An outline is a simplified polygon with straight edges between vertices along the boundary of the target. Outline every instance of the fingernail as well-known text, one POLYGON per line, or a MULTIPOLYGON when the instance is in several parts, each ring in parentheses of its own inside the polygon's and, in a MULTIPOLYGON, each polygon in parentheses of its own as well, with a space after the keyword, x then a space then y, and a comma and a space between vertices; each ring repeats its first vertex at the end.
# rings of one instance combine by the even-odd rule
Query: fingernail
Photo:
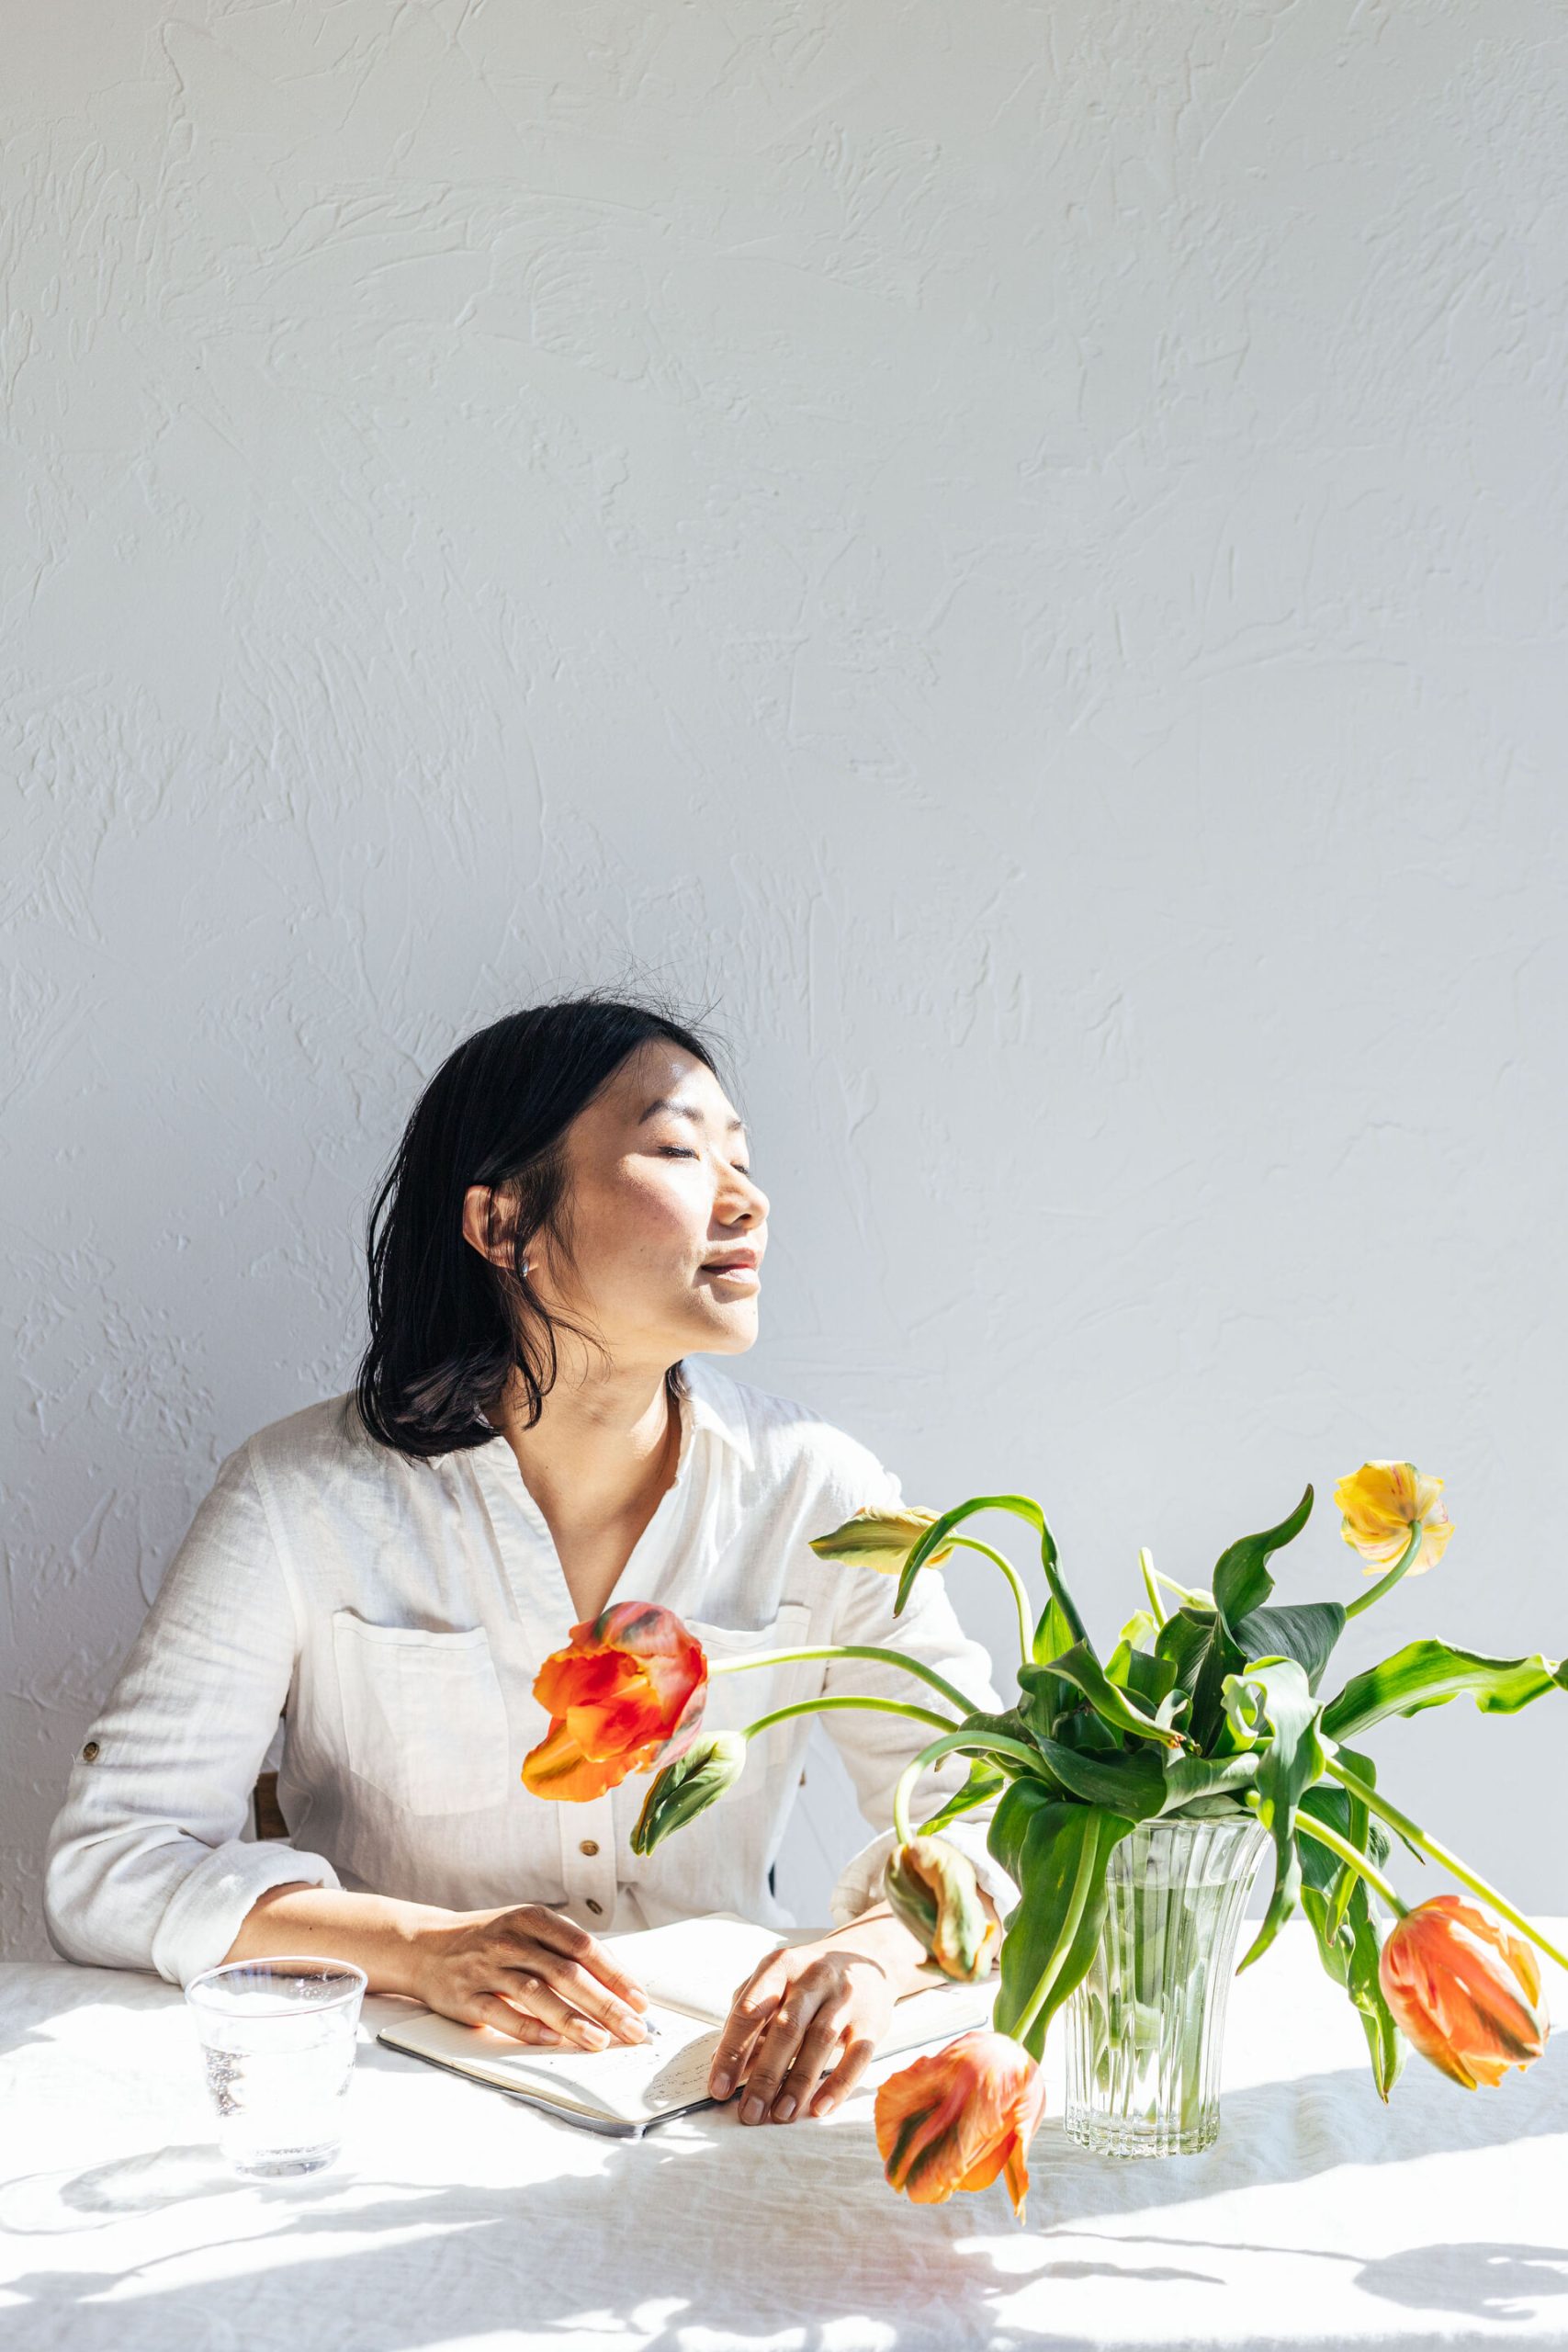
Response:
POLYGON ((818 2118, 824 2117, 831 2112, 836 2103, 835 2096, 825 2094, 820 2096, 814 2101, 812 2111, 818 2118))
POLYGON ((585 2025, 573 2029, 575 2037, 583 2046, 595 2049, 604 2047, 610 2037, 604 2029, 592 2025, 585 2025))
POLYGON ((757 2123, 764 2114, 764 2104, 761 2097, 753 2094, 743 2102, 740 2109, 740 2119, 743 2123, 757 2123))
POLYGON ((796 2101, 794 2096, 785 2092, 776 2103, 773 2111, 775 2119, 780 2121, 787 2121, 794 2115, 796 2106, 796 2101))
POLYGON ((710 2079, 710 2092, 713 2097, 722 2099, 727 2097, 731 2087, 731 2078, 728 2072, 720 2071, 712 2075, 710 2079))
POLYGON ((619 2030, 627 2041, 639 2041, 647 2038, 647 2028, 639 2018, 630 2014, 617 2020, 619 2030))

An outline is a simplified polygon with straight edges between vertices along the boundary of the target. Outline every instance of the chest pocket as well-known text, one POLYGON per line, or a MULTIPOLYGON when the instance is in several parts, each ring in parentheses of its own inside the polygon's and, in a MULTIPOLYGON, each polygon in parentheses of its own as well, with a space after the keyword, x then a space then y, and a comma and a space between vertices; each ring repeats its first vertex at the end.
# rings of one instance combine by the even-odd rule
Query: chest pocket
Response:
POLYGON ((393 1804, 416 1815, 447 1815, 491 1808, 512 1796, 506 1706, 484 1628, 441 1632, 369 1623, 348 1611, 337 1611, 333 1619, 334 1654, 342 1700, 347 1758, 351 1771, 393 1804))
MULTIPOLYGON (((740 1728, 778 1706, 812 1694, 819 1689, 826 1661, 807 1660, 710 1675, 702 1721, 705 1730, 740 1728)), ((738 1630, 688 1616, 683 1620, 713 1665, 805 1645, 811 1640, 811 1611, 806 1603, 784 1602, 770 1623, 757 1629, 738 1630)), ((786 1722, 757 1742, 742 1791, 753 1794, 761 1786, 765 1774, 759 1768, 768 1754, 781 1754, 795 1724, 786 1722)))

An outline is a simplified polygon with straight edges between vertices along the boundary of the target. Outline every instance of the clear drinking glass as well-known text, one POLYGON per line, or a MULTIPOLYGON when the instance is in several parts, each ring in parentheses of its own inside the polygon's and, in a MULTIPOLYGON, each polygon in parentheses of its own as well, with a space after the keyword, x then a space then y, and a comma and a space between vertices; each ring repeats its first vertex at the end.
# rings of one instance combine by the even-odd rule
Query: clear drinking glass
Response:
POLYGON ((1066 2004, 1066 2131, 1079 2144, 1115 2157, 1201 2153, 1218 2138, 1220 2067, 1228 1988, 1246 1902, 1269 1836, 1250 1814, 1214 1817, 1177 1817, 1137 1825, 1113 1849, 1107 1873, 1108 1903, 1103 1930, 1090 1967, 1066 2004))
POLYGON ((367 1978, 355 1964, 329 1958, 283 1956, 224 1964, 194 1978, 185 1991, 203 2047, 207 2084, 219 2117, 219 2147, 229 2163, 244 2176, 272 2177, 314 2171, 333 2162, 342 2146, 344 2105, 355 2053, 358 2019, 367 1978))

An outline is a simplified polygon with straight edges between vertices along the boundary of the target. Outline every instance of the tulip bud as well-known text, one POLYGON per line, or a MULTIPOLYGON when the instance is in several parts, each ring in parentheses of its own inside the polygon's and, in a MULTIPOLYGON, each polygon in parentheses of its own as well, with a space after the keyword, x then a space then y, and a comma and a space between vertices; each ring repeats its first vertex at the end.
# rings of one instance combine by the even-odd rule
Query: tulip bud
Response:
POLYGON ((1430 1899, 1394 1922, 1380 1957, 1380 1982, 1394 2019, 1418 2052, 1464 2087, 1495 2086, 1511 2066, 1526 2067, 1542 2053, 1549 2028, 1542 2002, 1540 1964, 1530 1944, 1461 1894, 1449 1894, 1430 1899))
POLYGON ((717 1731, 700 1736, 689 1749, 661 1770, 650 1785, 629 1839, 633 1852, 646 1857, 667 1836, 681 1827, 723 1796, 739 1778, 747 1762, 747 1736, 738 1731, 717 1731))
MULTIPOLYGON (((810 1540, 810 1547, 819 1557, 852 1566, 862 1566, 897 1577, 901 1574, 908 1555, 927 1530, 936 1522, 936 1513, 912 1508, 890 1513, 863 1507, 830 1532, 810 1540)), ((947 1558, 955 1547, 952 1542, 940 1546, 924 1565, 934 1566, 947 1558)))
POLYGON ((976 1981, 988 1973, 1001 1937, 998 1922, 986 1908, 973 1863, 956 1846, 940 1837, 917 1837, 890 1854, 885 1871, 884 1891, 892 1910, 947 1975, 964 1981, 976 1981))

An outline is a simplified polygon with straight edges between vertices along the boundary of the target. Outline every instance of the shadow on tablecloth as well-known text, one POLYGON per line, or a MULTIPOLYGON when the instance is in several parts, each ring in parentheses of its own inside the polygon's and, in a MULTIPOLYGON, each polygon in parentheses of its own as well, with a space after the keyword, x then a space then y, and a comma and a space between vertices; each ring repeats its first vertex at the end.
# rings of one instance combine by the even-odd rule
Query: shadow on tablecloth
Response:
MULTIPOLYGON (((599 2141, 585 2168, 582 2135, 563 2125, 562 2173, 514 2187, 379 2182, 367 2166, 290 2183, 236 2184, 208 2148, 183 2147, 11 2186, 1 2218, 46 2258, 15 2282, 12 2315, 32 2352, 409 2352, 435 2344, 693 2352, 784 2342, 795 2352, 1114 2352, 1111 2335, 1053 2334, 1000 2309, 1031 2287, 1044 2318, 1052 2282, 1100 2278, 1122 2295, 1179 2282, 1213 2290, 1216 2313, 1237 2301, 1230 2278, 1240 2257, 1288 2255, 1321 2264, 1389 2312, 1389 2335, 1412 2343, 1408 2313, 1441 2312, 1445 2350, 1497 2340, 1495 2330, 1545 2297, 1568 2296, 1568 2247, 1485 2242, 1412 2247, 1383 2257, 1180 2230, 1179 2209, 1234 2190, 1304 2181, 1329 2171, 1525 2142, 1562 2127, 1550 2101, 1458 2096, 1438 2078, 1406 2080, 1385 2110, 1358 2072, 1245 2087, 1225 2097, 1224 2142, 1205 2157, 1122 2165, 1089 2156, 1048 2125, 1035 2143, 1029 2223, 1019 2232, 1000 2189, 920 2210, 880 2189, 868 2121, 846 2110, 814 2145, 809 2126, 743 2131, 729 2111, 697 2116, 640 2143, 599 2141), (43 2243, 52 2232, 99 2231, 184 2203, 204 2210, 201 2225, 180 2249, 115 2271, 105 2234, 89 2267, 51 2267, 43 2243)), ((1257 2352, 1303 2338, 1269 2334, 1271 2313, 1255 2305, 1203 2336, 1165 2335, 1164 2344, 1233 2343, 1257 2352)))

